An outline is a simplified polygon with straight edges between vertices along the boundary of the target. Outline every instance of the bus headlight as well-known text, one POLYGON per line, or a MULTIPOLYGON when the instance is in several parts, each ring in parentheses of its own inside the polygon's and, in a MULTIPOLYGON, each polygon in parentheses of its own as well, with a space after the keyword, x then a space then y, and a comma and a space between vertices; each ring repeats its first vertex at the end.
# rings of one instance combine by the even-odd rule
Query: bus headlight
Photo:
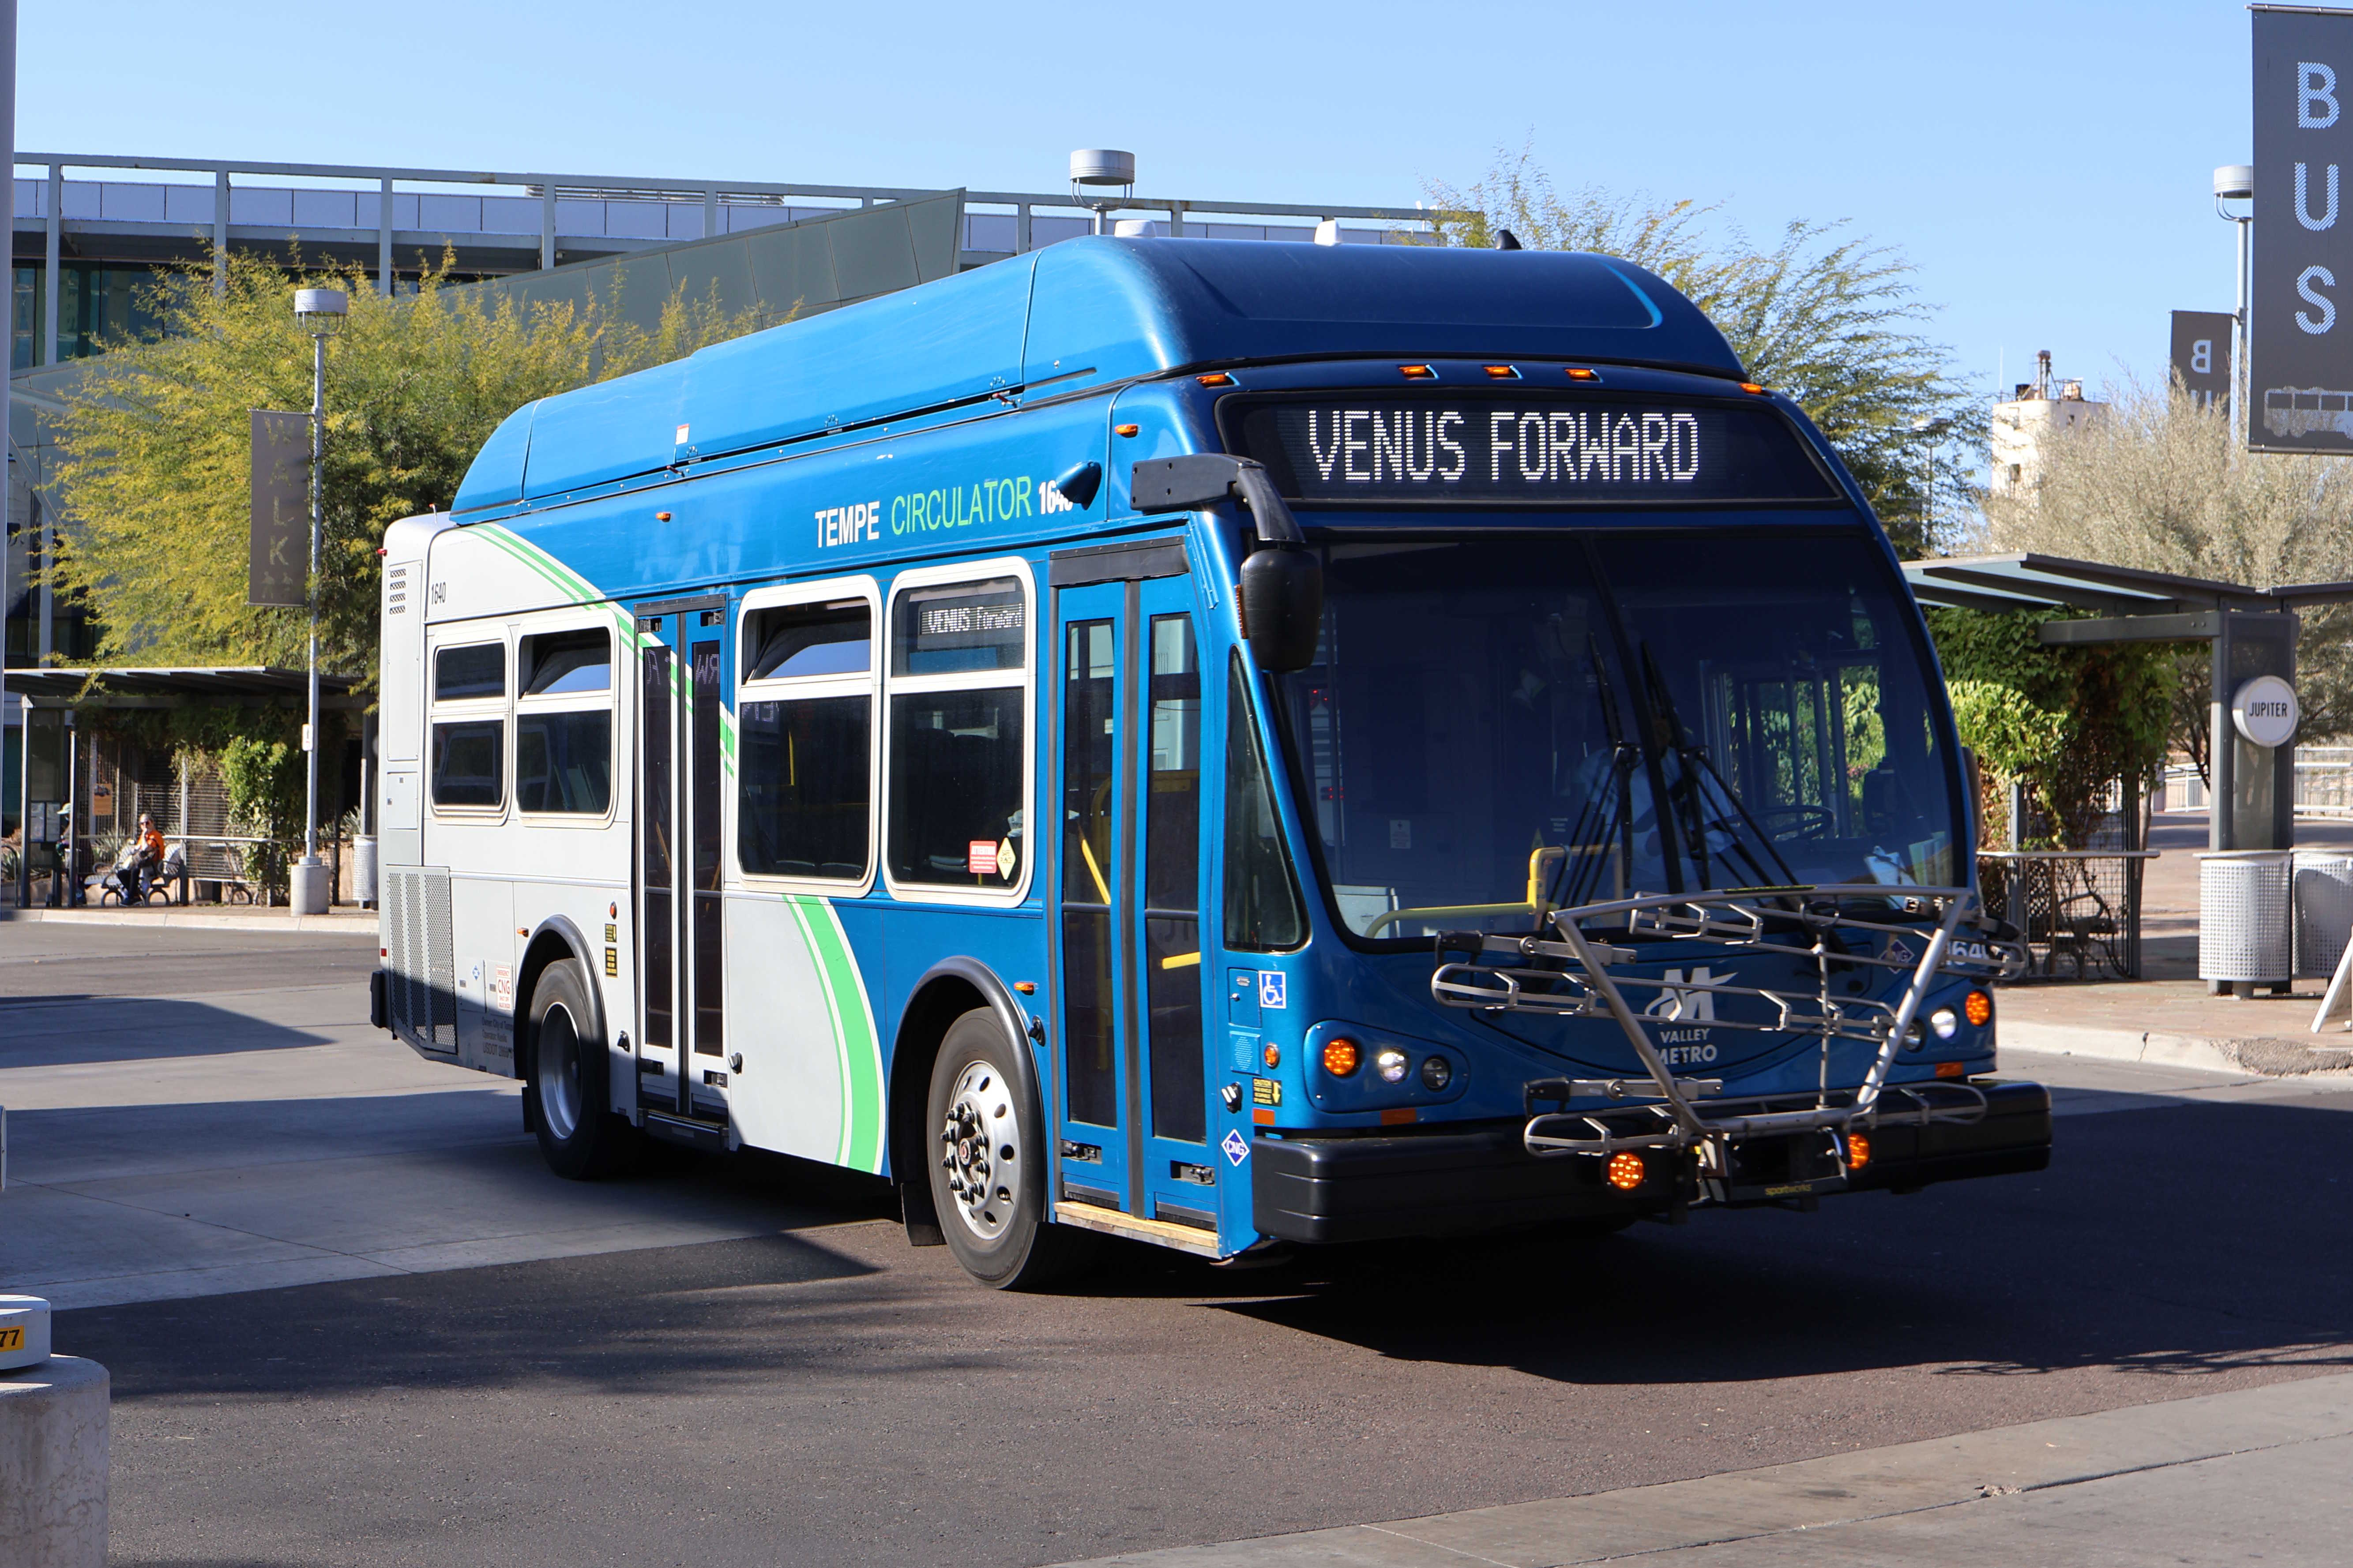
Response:
POLYGON ((1949 1041, 1958 1033, 1959 1018, 1953 1009, 1947 1007, 1939 1007, 1930 1014, 1929 1025, 1938 1039, 1949 1041))
POLYGON ((1451 1081, 1452 1067, 1444 1056, 1433 1055, 1424 1059, 1420 1071, 1420 1079, 1425 1088, 1432 1092, 1442 1092, 1451 1081))
POLYGON ((1393 1047, 1381 1048, 1375 1056, 1374 1066, 1379 1077, 1387 1083, 1401 1083, 1406 1079, 1410 1060, 1405 1052, 1393 1047))

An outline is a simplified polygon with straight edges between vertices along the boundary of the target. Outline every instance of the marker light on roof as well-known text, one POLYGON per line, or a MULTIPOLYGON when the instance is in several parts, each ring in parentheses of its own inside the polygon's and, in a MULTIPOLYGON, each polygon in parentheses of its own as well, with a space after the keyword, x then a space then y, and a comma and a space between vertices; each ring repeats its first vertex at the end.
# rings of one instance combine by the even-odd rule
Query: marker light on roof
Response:
POLYGON ((1586 367, 1569 367, 1566 373, 1568 378, 1575 381, 1597 381, 1600 379, 1597 372, 1586 367))
POLYGON ((1401 364, 1398 368, 1406 380, 1436 380, 1434 369, 1427 364, 1401 364))
POLYGON ((1235 385, 1234 378, 1224 373, 1210 373, 1197 376, 1197 380, 1199 384, 1208 387, 1222 387, 1235 385))
POLYGON ((1739 384, 1740 390, 1752 395, 1763 395, 1767 392, 1767 388, 1758 384, 1744 382, 1739 384))
POLYGON ((1519 374, 1514 366, 1507 364, 1488 364, 1483 367, 1485 373, 1491 379, 1519 379, 1519 374))

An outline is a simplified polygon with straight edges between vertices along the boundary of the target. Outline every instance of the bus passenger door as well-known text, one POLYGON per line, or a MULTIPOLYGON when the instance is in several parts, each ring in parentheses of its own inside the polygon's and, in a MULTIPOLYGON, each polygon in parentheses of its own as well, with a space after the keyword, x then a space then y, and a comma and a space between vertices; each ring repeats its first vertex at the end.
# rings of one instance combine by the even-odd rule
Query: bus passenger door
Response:
MULTIPOLYGON (((1134 1217, 1216 1230, 1216 1165, 1208 1146, 1199 949, 1200 680, 1189 575, 1063 586, 1057 591, 1057 660, 1061 682, 1055 804, 1061 818, 1055 912, 1061 1018, 1056 1089, 1061 1201, 1116 1209, 1134 1217)), ((1184 572, 1182 549, 1165 547, 1151 559, 1164 569, 1184 572)), ((1058 582, 1076 574, 1056 563, 1058 582)))
POLYGON ((640 609, 639 707, 636 868, 639 972, 637 1059, 638 1105, 649 1113, 704 1127, 715 1147, 727 1120, 723 1026, 721 749, 724 602, 713 599, 681 605, 675 602, 640 609))

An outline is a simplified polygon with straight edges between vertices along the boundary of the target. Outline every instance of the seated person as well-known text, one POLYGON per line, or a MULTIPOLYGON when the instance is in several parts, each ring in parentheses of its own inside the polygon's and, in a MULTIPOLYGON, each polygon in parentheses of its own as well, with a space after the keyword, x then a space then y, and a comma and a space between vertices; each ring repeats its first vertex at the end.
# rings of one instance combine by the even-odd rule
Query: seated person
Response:
POLYGON ((138 833, 132 843, 136 852, 125 856, 115 872, 125 905, 134 905, 142 901, 149 877, 162 868, 165 856, 164 841, 151 815, 142 813, 139 819, 138 833))

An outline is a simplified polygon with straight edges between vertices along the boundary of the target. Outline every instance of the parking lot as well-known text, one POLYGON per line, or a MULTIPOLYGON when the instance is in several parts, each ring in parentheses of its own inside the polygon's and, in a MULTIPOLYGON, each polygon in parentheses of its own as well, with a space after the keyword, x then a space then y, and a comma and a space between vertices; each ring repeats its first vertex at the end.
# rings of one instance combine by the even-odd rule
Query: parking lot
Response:
POLYGON ((1599 1493, 2313 1378, 2353 1368, 2353 1226, 2343 1164, 2353 1086, 2339 1077, 2280 1081, 2017 1055, 2005 1066, 2062 1085, 2058 1152, 2049 1173, 1787 1212, 1707 1215, 1582 1246, 1525 1241, 1340 1252, 1253 1274, 1132 1250, 1061 1295, 1002 1296, 971 1287, 944 1249, 909 1250, 881 1185, 780 1160, 711 1162, 628 1183, 565 1184, 542 1170, 508 1084, 423 1063, 365 1026, 364 941, 11 923, 0 958, 0 1102, 8 1106, 8 1186, 0 1199, 0 1283, 58 1301, 57 1344, 114 1373, 113 1554, 122 1563, 1048 1563, 1599 1493))

